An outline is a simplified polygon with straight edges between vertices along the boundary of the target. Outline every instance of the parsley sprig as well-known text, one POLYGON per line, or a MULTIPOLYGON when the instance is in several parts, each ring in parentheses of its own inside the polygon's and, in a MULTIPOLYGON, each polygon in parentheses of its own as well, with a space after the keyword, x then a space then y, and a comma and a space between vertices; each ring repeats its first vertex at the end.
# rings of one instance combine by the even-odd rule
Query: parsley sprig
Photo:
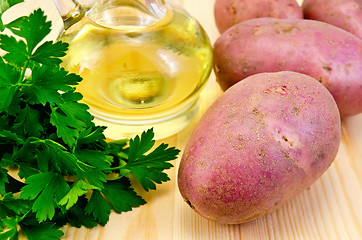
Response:
POLYGON ((18 226, 28 239, 57 239, 64 234, 60 229, 66 223, 76 227, 94 227, 99 224, 105 225, 109 219, 109 215, 112 210, 119 213, 128 211, 147 202, 135 192, 130 183, 130 176, 134 175, 145 190, 156 189, 156 185, 169 180, 168 176, 163 171, 172 167, 171 160, 176 159, 179 150, 164 144, 154 147, 154 133, 151 129, 132 139, 107 142, 103 133, 105 128, 94 124, 88 111, 88 106, 79 102, 83 96, 73 88, 82 80, 80 76, 68 72, 59 65, 68 48, 68 43, 43 40, 51 32, 51 25, 41 9, 36 10, 28 16, 21 17, 7 24, 1 22, 1 16, 4 11, 22 0, 1 1, 0 10, 0 30, 8 29, 19 38, 0 33, 0 47, 5 53, 0 59, 0 233, 0 239, 18 239, 18 226), (16 179, 9 173, 9 169, 15 169, 18 175, 16 179), (19 177, 25 181, 18 181, 19 177))

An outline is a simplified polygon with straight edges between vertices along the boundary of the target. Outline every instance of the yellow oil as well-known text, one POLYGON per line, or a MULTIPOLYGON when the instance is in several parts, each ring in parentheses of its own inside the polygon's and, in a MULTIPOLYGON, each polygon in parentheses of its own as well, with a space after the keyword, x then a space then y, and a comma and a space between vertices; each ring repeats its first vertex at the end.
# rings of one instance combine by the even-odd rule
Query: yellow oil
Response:
MULTIPOLYGON (((127 125, 139 125, 139 129, 165 122, 159 128, 172 133, 172 125, 178 123, 164 121, 171 116, 175 116, 179 113, 187 110, 197 98, 199 92, 205 84, 211 71, 212 51, 208 37, 193 18, 183 12, 176 9, 167 12, 160 21, 155 21, 149 26, 143 26, 139 24, 132 24, 122 25, 121 15, 115 8, 110 12, 103 12, 96 20, 85 18, 66 31, 60 39, 70 44, 67 55, 63 60, 63 66, 69 71, 79 74, 84 80, 76 88, 83 96, 83 101, 89 105, 91 113, 97 118, 127 128, 127 125), (114 20, 108 20, 114 15, 114 20)), ((181 125, 186 123, 190 117, 183 117, 181 125)), ((168 135, 165 132, 162 136, 168 135)), ((122 128, 117 130, 122 132, 122 128)))

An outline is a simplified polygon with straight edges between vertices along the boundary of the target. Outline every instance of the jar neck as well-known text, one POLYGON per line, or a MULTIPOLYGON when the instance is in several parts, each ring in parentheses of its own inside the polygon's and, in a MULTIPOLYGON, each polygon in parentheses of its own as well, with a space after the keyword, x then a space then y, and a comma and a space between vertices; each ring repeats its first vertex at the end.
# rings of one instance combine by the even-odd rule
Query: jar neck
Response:
POLYGON ((97 0, 95 4, 91 10, 87 15, 91 20, 101 25, 114 28, 115 27, 123 28, 132 27, 146 27, 154 24, 163 18, 168 10, 167 0, 97 0))

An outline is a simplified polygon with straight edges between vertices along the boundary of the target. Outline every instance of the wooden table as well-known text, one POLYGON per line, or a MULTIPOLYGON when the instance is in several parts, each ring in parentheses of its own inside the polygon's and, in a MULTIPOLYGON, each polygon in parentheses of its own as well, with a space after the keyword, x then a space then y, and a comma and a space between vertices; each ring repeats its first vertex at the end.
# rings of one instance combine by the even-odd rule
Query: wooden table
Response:
MULTIPOLYGON (((97 227, 92 229, 64 227, 65 235, 63 239, 86 240, 136 240, 140 239, 151 240, 201 240, 250 239, 254 240, 263 239, 301 239, 322 240, 343 239, 357 240, 362 239, 362 114, 342 120, 342 142, 335 161, 325 174, 307 190, 287 203, 279 209, 256 220, 245 224, 237 225, 223 225, 206 220, 195 213, 182 199, 177 187, 176 176, 180 158, 173 162, 175 167, 168 171, 171 181, 158 186, 157 190, 142 194, 148 203, 130 212, 120 214, 112 213, 108 224, 104 227, 97 227)), ((213 18, 213 8, 214 0, 173 0, 180 4, 200 22, 207 32, 213 43, 219 35, 213 18)), ((183 131, 162 141, 178 148, 183 149, 196 123, 207 108, 221 93, 213 74, 201 95, 201 110, 196 119, 183 131)), ((53 38, 62 26, 62 22, 52 0, 27 0, 26 2, 15 7, 3 17, 10 18, 16 15, 29 13, 34 9, 40 7, 44 10, 54 25, 53 38)), ((141 192, 140 188, 136 185, 136 191, 141 192)))

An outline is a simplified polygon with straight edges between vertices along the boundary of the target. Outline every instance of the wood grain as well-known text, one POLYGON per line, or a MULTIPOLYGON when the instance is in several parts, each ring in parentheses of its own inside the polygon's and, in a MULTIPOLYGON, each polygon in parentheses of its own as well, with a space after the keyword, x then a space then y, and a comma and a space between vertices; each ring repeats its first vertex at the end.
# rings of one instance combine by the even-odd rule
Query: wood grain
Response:
MULTIPOLYGON (((168 171, 171 181, 158 186, 158 190, 149 192, 142 192, 139 186, 134 182, 135 188, 145 198, 148 203, 130 212, 119 214, 112 213, 108 224, 104 227, 97 227, 92 229, 64 227, 65 235, 62 239, 71 240, 185 240, 267 239, 286 240, 292 239, 334 240, 357 240, 362 239, 362 114, 342 120, 342 142, 335 161, 325 174, 307 190, 296 197, 277 210, 252 222, 238 225, 223 225, 206 220, 195 213, 182 199, 178 191, 176 178, 179 159, 174 162, 175 167, 168 171)), ((198 117, 184 130, 178 134, 161 141, 183 150, 196 123, 207 108, 221 93, 213 73, 206 87, 201 94, 201 108, 198 117)), ((213 43, 219 35, 214 22, 213 11, 214 0, 175 0, 199 21, 209 35, 213 43)), ((26 14, 36 8, 41 7, 53 22, 53 34, 50 38, 55 39, 62 26, 62 22, 51 0, 28 0, 3 15, 6 20, 22 14, 26 14)))

